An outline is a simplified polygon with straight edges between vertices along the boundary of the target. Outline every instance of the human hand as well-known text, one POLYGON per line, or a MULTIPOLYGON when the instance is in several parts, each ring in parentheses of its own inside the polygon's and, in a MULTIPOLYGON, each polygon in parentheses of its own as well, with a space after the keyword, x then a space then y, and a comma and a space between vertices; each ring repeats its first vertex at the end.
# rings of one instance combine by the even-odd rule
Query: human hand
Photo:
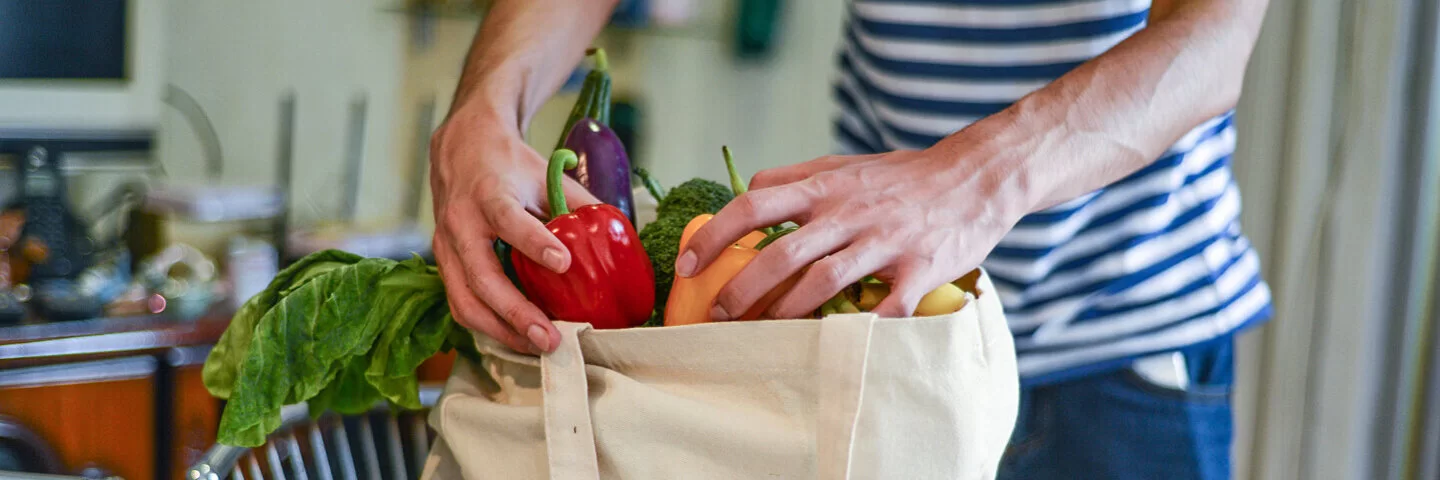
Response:
POLYGON ((729 245, 750 231, 793 220, 802 227, 767 247, 723 288, 711 313, 715 321, 733 320, 792 274, 805 270, 797 284, 764 312, 767 318, 804 318, 846 286, 872 274, 892 285, 891 292, 873 311, 884 316, 910 316, 925 293, 974 269, 1028 209, 1022 190, 1023 182, 996 154, 973 147, 936 146, 924 151, 898 151, 877 155, 828 156, 797 165, 763 171, 753 178, 750 191, 731 202, 697 233, 677 260, 676 273, 686 277, 700 272, 729 245))
MULTIPOLYGON (((540 219, 549 209, 546 193, 546 160, 524 142, 518 127, 491 116, 458 110, 436 131, 431 140, 432 186, 436 224, 433 247, 453 315, 460 324, 482 332, 516 350, 537 353, 552 351, 559 343, 559 332, 543 312, 526 298, 506 277, 493 249, 497 235, 527 257, 561 274, 569 268, 571 255, 540 219)), ((598 203, 583 187, 567 177, 564 190, 570 207, 598 203)))

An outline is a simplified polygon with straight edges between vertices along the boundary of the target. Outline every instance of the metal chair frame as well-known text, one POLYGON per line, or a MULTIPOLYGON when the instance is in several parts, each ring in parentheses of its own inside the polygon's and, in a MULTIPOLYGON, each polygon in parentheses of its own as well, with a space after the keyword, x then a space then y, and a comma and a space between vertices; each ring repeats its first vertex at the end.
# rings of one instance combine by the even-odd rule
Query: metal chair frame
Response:
MULTIPOLYGON (((280 480, 309 480, 312 474, 320 480, 369 480, 418 478, 428 452, 431 436, 423 417, 409 417, 409 432, 402 431, 398 415, 382 402, 367 414, 350 417, 327 415, 312 419, 305 404, 285 406, 281 413, 281 425, 265 444, 255 449, 218 444, 214 445, 185 473, 188 480, 256 480, 270 478, 280 480), (404 443, 407 436, 412 447, 407 460, 404 443), (373 423, 378 419, 382 425, 379 437, 373 423), (352 449, 352 443, 358 443, 359 452, 352 449)), ((435 405, 442 388, 438 386, 421 386, 420 401, 427 410, 435 405)))

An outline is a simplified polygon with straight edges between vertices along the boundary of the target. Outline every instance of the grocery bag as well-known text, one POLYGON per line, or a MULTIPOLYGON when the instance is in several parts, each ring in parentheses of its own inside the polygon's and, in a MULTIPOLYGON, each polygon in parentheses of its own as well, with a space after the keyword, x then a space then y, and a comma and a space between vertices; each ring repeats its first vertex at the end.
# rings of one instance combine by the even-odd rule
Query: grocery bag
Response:
POLYGON ((954 314, 915 318, 882 318, 866 313, 828 316, 822 319, 710 323, 674 327, 595 330, 589 324, 557 322, 563 340, 553 353, 538 357, 514 352, 482 334, 475 334, 482 361, 458 361, 429 420, 438 435, 422 475, 428 479, 941 479, 993 479, 1017 416, 1019 388, 1013 341, 989 278, 981 271, 964 290, 979 294, 954 314))

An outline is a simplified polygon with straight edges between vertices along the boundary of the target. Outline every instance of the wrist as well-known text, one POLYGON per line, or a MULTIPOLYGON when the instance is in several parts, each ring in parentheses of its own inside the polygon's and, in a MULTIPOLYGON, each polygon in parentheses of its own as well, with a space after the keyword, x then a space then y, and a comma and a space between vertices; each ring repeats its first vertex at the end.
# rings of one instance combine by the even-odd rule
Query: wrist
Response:
POLYGON ((996 214, 1009 221, 1016 222, 1022 217, 1043 208, 1051 178, 1036 160, 1044 156, 1042 147, 1053 133, 1034 130, 1020 123, 1013 113, 1008 110, 985 118, 949 136, 929 149, 937 158, 941 158, 958 181, 973 179, 979 195, 996 214))
POLYGON ((525 104, 527 90, 526 81, 526 66, 512 60, 481 57, 468 64, 456 90, 449 114, 450 118, 464 118, 470 121, 500 125, 518 132, 523 132, 533 113, 525 104))
POLYGON ((483 126, 489 129, 502 129, 518 133, 523 131, 525 122, 519 107, 517 98, 488 94, 481 92, 472 92, 472 94, 456 98, 445 121, 446 124, 459 123, 467 124, 472 128, 476 126, 483 126))
POLYGON ((433 132, 430 140, 431 160, 438 172, 453 164, 458 167, 469 163, 476 158, 476 150, 492 148, 510 144, 510 140, 523 143, 523 136, 513 113, 486 103, 474 102, 452 107, 449 115, 439 127, 433 132))

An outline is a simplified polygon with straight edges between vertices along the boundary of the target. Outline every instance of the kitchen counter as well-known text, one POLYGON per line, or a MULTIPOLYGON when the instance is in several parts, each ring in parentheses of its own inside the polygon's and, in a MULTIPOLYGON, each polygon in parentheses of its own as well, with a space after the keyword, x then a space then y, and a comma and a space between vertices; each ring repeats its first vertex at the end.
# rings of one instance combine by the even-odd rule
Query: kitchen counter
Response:
POLYGON ((213 312, 192 320, 182 320, 156 315, 27 324, 0 327, 0 369, 69 361, 108 358, 119 356, 153 354, 172 348, 199 345, 213 345, 228 326, 231 312, 227 310, 213 312))

